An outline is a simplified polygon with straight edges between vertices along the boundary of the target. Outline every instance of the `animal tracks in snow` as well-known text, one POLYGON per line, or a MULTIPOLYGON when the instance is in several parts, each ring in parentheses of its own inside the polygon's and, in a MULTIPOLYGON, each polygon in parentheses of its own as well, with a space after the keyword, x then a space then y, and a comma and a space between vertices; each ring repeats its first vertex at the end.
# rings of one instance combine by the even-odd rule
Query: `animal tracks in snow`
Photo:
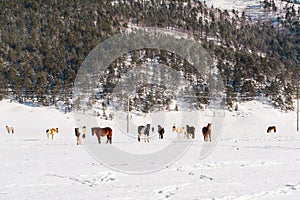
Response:
POLYGON ((208 180, 212 180, 214 179, 205 175, 200 175, 200 179, 208 180))
POLYGON ((90 179, 77 177, 68 176, 53 174, 46 174, 46 176, 49 176, 56 177, 69 180, 80 184, 87 185, 90 187, 94 187, 98 185, 99 184, 108 184, 113 182, 117 180, 116 177, 117 175, 113 173, 109 172, 101 173, 104 174, 100 176, 95 178, 90 179))
POLYGON ((265 197, 265 198, 270 197, 278 196, 282 195, 286 195, 291 194, 296 191, 300 191, 300 183, 294 185, 290 184, 287 184, 280 188, 268 191, 259 191, 251 194, 247 194, 239 196, 235 195, 226 196, 219 198, 214 198, 212 199, 219 200, 231 199, 242 200, 250 200, 265 197))
POLYGON ((179 184, 171 185, 161 188, 158 190, 153 191, 157 194, 158 194, 158 198, 155 199, 160 200, 168 199, 175 195, 175 192, 181 189, 190 185, 192 183, 182 183, 184 184, 179 184))
POLYGON ((188 170, 202 169, 204 170, 225 168, 229 168, 236 167, 234 168, 249 167, 265 167, 283 164, 282 162, 276 160, 274 161, 268 161, 258 160, 256 161, 228 161, 216 162, 190 165, 179 166, 175 166, 174 169, 175 170, 181 172, 188 170))

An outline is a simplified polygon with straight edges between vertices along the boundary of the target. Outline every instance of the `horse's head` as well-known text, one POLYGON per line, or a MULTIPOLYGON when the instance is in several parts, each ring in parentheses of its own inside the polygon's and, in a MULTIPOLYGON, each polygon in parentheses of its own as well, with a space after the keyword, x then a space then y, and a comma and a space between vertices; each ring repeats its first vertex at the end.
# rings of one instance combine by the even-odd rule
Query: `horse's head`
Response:
POLYGON ((176 131, 176 129, 177 129, 175 125, 172 127, 172 131, 176 131))
POLYGON ((58 133, 58 128, 55 128, 56 133, 58 133))

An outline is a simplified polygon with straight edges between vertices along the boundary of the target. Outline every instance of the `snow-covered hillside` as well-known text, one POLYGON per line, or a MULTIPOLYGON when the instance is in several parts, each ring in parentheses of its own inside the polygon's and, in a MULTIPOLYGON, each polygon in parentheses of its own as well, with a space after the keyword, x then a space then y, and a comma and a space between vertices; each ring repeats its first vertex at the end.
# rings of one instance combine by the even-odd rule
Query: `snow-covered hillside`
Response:
POLYGON ((231 12, 233 9, 239 11, 240 14, 244 12, 246 16, 251 18, 254 19, 272 19, 272 17, 275 21, 277 16, 282 16, 285 14, 284 10, 286 6, 286 5, 290 6, 294 5, 296 9, 297 8, 299 7, 299 4, 295 4, 286 2, 281 0, 276 0, 274 1, 277 8, 277 12, 272 12, 272 11, 273 10, 269 9, 264 10, 264 6, 263 1, 259 0, 216 0, 218 1, 212 0, 205 1, 209 7, 213 6, 213 7, 217 8, 231 12))
MULTIPOLYGON (((53 108, 31 107, 4 100, 0 102, 0 157, 0 199, 123 199, 216 199, 298 199, 300 195, 300 159, 299 155, 300 133, 296 131, 296 112, 283 112, 272 107, 264 101, 255 101, 238 104, 238 111, 225 111, 222 132, 218 140, 215 136, 213 128, 213 142, 217 146, 202 160, 199 156, 199 150, 210 143, 204 143, 199 129, 211 119, 209 112, 204 111, 200 116, 196 133, 196 137, 182 156, 169 165, 153 173, 128 174, 108 168, 105 163, 98 163, 88 151, 88 146, 77 146, 74 131, 76 125, 73 114, 63 114, 53 108), (47 139, 45 129, 58 126, 60 132, 55 136, 53 141, 47 139), (274 124, 277 128, 277 133, 266 133, 267 127, 274 124), (7 134, 5 125, 14 126, 15 134, 7 134), (201 116, 209 116, 203 119, 201 116)), ((176 136, 167 125, 164 139, 160 140, 155 136, 150 138, 150 143, 138 143, 134 135, 128 136, 116 133, 113 138, 113 144, 96 144, 99 149, 107 150, 110 145, 134 153, 149 153, 164 149, 164 146, 174 140, 179 144, 184 144, 186 140, 176 140, 176 136)), ((165 125, 174 122, 179 123, 172 112, 165 113, 166 121, 165 125)), ((117 133, 117 126, 111 122, 99 120, 102 125, 110 124, 117 133)), ((137 117, 133 116, 132 123, 140 122, 137 117)), ((88 136, 96 142, 96 138, 92 138, 88 127, 88 136)))

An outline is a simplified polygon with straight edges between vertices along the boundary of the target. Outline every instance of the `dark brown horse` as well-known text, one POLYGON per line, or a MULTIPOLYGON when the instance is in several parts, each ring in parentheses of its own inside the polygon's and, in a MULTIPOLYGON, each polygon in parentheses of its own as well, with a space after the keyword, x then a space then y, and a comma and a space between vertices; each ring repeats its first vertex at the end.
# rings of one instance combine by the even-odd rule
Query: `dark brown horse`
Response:
POLYGON ((102 128, 98 127, 93 127, 92 129, 91 127, 92 135, 96 134, 96 135, 98 139, 98 142, 100 145, 101 141, 101 137, 107 136, 107 141, 106 143, 110 142, 108 143, 112 144, 112 129, 109 127, 102 128))
POLYGON ((211 143, 211 123, 208 123, 208 125, 202 128, 202 132, 204 137, 204 141, 208 141, 208 137, 211 143))
POLYGON ((165 132, 165 129, 160 125, 158 125, 158 127, 159 139, 163 139, 163 136, 165 132))
POLYGON ((269 128, 268 126, 267 133, 269 133, 273 131, 275 134, 276 132, 276 127, 274 126, 270 126, 269 128))

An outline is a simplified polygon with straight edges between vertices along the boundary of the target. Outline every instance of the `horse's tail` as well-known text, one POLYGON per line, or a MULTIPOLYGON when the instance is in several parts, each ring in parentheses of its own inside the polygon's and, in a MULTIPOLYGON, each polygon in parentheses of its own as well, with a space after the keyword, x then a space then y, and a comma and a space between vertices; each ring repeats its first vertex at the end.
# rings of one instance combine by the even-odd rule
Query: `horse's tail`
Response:
POLYGON ((46 129, 46 133, 50 132, 49 131, 49 129, 46 129))
POLYGON ((203 135, 205 135, 207 132, 207 127, 203 127, 202 130, 203 135))
POLYGON ((111 128, 109 128, 108 132, 109 130, 109 136, 110 144, 112 144, 112 135, 113 133, 111 128))

